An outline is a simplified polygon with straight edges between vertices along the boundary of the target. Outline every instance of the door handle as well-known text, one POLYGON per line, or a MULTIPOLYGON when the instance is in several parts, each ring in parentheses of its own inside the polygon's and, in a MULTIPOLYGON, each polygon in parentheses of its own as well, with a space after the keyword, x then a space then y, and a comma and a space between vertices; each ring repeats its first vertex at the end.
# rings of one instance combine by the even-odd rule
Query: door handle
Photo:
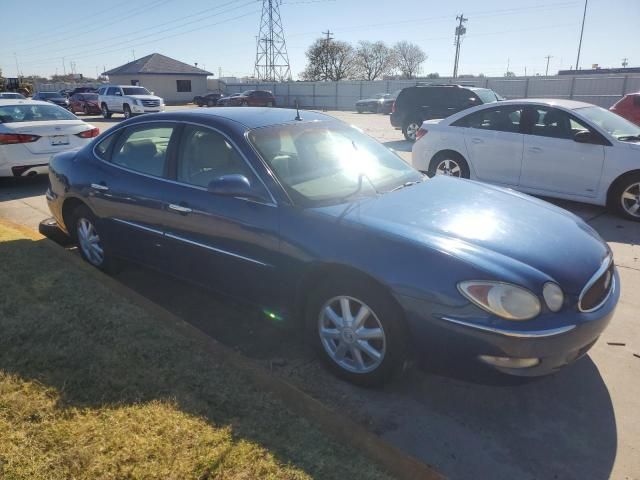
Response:
POLYGON ((168 208, 174 211, 178 212, 182 214, 187 214, 192 212, 192 209, 188 207, 176 204, 169 204, 168 208))
POLYGON ((92 183, 91 186, 92 189, 102 191, 108 191, 109 189, 110 188, 103 184, 92 183))
POLYGON ((483 143, 483 140, 480 138, 472 138, 472 143, 477 144, 483 143))
POLYGON ((528 150, 533 153, 539 153, 543 151, 543 149, 539 147, 530 147, 528 150))

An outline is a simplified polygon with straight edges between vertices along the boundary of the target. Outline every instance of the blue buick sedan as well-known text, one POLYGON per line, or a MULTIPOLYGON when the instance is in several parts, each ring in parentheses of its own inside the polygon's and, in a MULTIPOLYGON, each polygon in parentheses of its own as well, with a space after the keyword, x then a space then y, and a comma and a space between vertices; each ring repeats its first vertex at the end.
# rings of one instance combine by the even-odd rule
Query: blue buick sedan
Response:
POLYGON ((505 373, 527 376, 549 374, 584 355, 607 326, 619 298, 619 279, 609 247, 590 226, 566 211, 521 193, 468 180, 440 177, 428 180, 389 150, 357 129, 324 114, 283 109, 224 109, 181 111, 147 115, 123 122, 80 150, 58 154, 50 162, 48 205, 59 226, 77 241, 83 259, 108 272, 120 258, 146 264, 178 277, 254 303, 274 317, 301 322, 324 362, 340 376, 358 384, 380 384, 400 370, 409 355, 438 351, 457 361, 480 362, 505 373))

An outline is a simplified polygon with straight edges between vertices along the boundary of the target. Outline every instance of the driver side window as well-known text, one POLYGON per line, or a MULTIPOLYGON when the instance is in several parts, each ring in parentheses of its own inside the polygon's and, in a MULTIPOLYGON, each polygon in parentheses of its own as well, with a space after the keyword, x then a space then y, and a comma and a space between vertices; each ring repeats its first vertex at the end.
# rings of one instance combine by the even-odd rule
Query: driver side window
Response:
POLYGON ((573 140, 576 133, 589 130, 589 128, 570 116, 569 114, 559 109, 551 108, 538 107, 533 109, 531 132, 534 135, 562 139, 573 140))
POLYGON ((221 134, 213 130, 195 126, 185 126, 177 155, 177 180, 188 184, 206 188, 212 180, 224 175, 238 174, 246 176, 255 188, 257 184, 249 167, 233 145, 221 134))

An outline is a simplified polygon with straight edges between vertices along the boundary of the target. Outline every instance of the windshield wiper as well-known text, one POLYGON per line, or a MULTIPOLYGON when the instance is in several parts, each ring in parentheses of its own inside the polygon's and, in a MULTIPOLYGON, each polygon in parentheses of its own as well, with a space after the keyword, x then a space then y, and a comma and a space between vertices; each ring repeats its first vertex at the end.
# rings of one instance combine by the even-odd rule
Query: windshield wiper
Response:
POLYGON ((388 193, 390 193, 406 187, 412 186, 423 182, 421 181, 409 181, 395 187, 387 192, 388 193))
POLYGON ((618 140, 623 141, 636 140, 640 140, 640 135, 626 135, 628 136, 623 136, 617 137, 618 140))

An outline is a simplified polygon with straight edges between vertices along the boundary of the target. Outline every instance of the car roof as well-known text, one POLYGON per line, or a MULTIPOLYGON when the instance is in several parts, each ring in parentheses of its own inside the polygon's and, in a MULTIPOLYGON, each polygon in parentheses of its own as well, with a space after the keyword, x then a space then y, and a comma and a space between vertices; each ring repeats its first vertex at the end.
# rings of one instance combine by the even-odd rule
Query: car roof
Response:
MULTIPOLYGON (((516 99, 506 100, 499 102, 499 105, 506 104, 535 104, 561 107, 572 110, 575 109, 594 106, 593 104, 572 100, 552 98, 528 98, 524 99, 516 99)), ((496 106, 493 104, 485 104, 487 105, 496 106)))
MULTIPOLYGON (((228 119, 243 125, 250 129, 288 123, 294 123, 297 113, 295 109, 274 108, 264 107, 246 107, 242 108, 226 107, 221 107, 214 109, 189 109, 170 112, 172 113, 181 114, 180 116, 186 119, 204 119, 212 117, 218 117, 228 119)), ((300 112, 300 116, 303 122, 318 121, 337 121, 335 118, 315 111, 304 110, 300 112)))
POLYGON ((46 105, 52 105, 51 103, 44 101, 25 99, 0 99, 0 106, 8 106, 15 105, 26 104, 33 105, 31 104, 46 105))

